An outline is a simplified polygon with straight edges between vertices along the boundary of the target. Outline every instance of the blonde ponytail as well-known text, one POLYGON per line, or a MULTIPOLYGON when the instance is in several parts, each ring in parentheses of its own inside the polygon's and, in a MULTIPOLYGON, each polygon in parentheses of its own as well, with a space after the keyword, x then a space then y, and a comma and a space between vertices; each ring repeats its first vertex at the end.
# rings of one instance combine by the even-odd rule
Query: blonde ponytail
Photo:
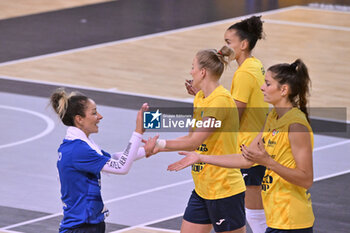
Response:
POLYGON ((63 88, 59 88, 51 95, 50 99, 50 103, 55 112, 56 112, 64 124, 68 126, 74 126, 74 119, 75 115, 80 115, 84 117, 85 115, 85 105, 88 99, 87 97, 79 93, 75 92, 68 94, 63 88))
POLYGON ((227 65, 235 58, 234 51, 230 48, 227 46, 223 46, 219 51, 212 49, 202 50, 197 53, 196 57, 198 61, 198 63, 201 68, 205 68, 213 75, 219 78, 222 74, 227 65))
POLYGON ((224 65, 226 67, 231 61, 235 59, 235 55, 234 50, 233 50, 229 47, 225 45, 217 52, 217 55, 219 59, 224 65))

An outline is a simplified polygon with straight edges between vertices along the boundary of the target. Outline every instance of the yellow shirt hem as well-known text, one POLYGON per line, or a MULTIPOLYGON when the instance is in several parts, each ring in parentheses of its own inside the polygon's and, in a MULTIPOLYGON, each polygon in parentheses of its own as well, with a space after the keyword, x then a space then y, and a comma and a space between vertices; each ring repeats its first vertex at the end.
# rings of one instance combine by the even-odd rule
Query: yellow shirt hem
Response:
POLYGON ((233 192, 226 193, 222 195, 217 195, 214 197, 207 197, 204 195, 203 195, 195 189, 196 193, 202 198, 208 200, 214 200, 221 199, 233 196, 243 192, 246 191, 245 185, 244 187, 243 187, 239 189, 235 189, 235 191, 233 192))

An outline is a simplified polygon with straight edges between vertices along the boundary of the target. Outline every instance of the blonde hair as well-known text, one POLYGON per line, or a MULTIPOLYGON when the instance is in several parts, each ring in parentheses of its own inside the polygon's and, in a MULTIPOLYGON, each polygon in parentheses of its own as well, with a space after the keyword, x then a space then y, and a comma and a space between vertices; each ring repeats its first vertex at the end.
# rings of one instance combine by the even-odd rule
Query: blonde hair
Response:
POLYGON ((51 95, 50 99, 50 103, 54 110, 58 115, 64 124, 68 126, 74 126, 74 117, 77 115, 81 115, 79 116, 85 117, 85 106, 88 99, 86 96, 80 93, 76 92, 72 92, 68 94, 63 88, 59 88, 51 95))
POLYGON ((233 50, 227 46, 223 46, 219 51, 212 49, 202 50, 197 53, 196 56, 200 68, 205 68, 213 75, 219 77, 221 76, 223 72, 226 67, 231 61, 235 59, 235 55, 233 50))

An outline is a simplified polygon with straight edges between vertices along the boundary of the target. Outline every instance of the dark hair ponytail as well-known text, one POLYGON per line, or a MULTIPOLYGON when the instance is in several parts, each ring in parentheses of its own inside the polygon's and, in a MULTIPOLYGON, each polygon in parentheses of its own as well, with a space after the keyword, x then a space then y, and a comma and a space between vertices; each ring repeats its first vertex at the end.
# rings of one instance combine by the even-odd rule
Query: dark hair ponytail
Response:
POLYGON ((50 103, 54 110, 58 115, 62 121, 64 125, 69 126, 74 126, 74 117, 77 115, 81 115, 79 116, 85 117, 85 112, 86 104, 88 100, 88 97, 87 97, 82 94, 77 92, 73 92, 69 94, 62 88, 58 88, 51 96, 50 99, 50 103))
POLYGON ((237 30, 237 33, 241 40, 243 40, 247 39, 249 43, 249 50, 251 51, 255 47, 257 40, 261 39, 264 37, 263 28, 263 21, 261 21, 261 16, 253 16, 249 18, 241 21, 241 22, 236 23, 229 27, 227 30, 231 30, 233 29, 237 30))
POLYGON ((290 64, 284 63, 286 64, 278 64, 271 67, 267 70, 273 72, 273 78, 278 81, 280 85, 288 84, 290 88, 290 92, 288 97, 292 104, 297 107, 304 112, 308 121, 309 121, 307 106, 308 102, 309 90, 309 86, 311 85, 311 81, 308 73, 308 69, 301 59, 297 59, 296 61, 290 64))

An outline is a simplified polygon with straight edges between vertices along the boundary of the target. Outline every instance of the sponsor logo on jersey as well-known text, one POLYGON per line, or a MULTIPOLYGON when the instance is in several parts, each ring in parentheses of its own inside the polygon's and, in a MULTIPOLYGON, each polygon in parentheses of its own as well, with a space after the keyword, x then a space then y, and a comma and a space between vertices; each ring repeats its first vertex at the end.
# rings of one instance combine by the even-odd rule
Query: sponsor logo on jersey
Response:
POLYGON ((280 132, 278 130, 274 129, 272 132, 272 136, 274 136, 278 134, 280 132))
POLYGON ((196 150, 203 152, 207 152, 208 150, 207 146, 205 145, 207 144, 203 144, 199 146, 196 150))
POLYGON ((192 167, 192 171, 198 173, 202 171, 204 167, 205 163, 196 163, 198 164, 193 164, 192 167))
POLYGON ((269 175, 267 175, 263 177, 262 184, 262 189, 263 191, 267 191, 269 189, 273 182, 273 177, 269 175))
POLYGON ((268 145, 266 146, 270 147, 274 147, 272 146, 276 145, 276 141, 273 141, 269 139, 268 141, 268 145))

